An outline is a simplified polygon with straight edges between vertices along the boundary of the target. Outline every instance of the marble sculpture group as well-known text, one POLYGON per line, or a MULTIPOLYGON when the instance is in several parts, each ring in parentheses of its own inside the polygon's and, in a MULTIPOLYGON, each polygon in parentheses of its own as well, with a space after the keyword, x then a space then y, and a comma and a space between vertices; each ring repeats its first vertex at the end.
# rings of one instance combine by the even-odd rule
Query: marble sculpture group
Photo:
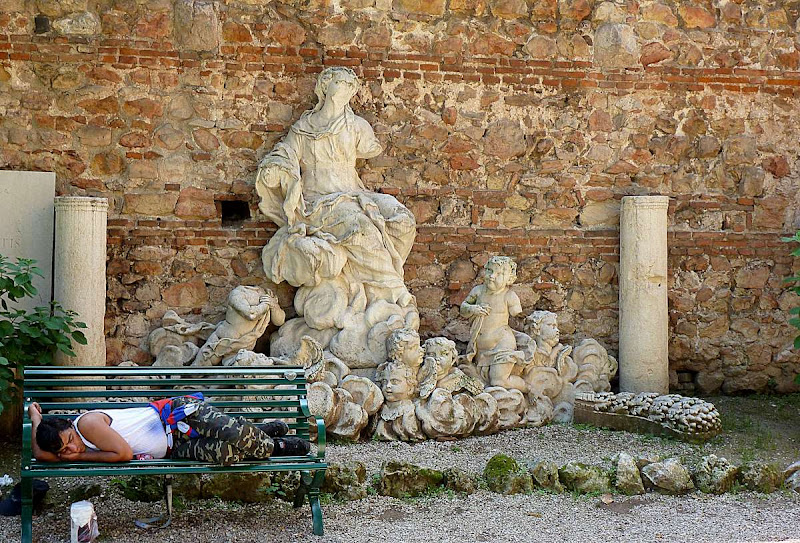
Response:
POLYGON ((416 300, 403 283, 403 268, 416 235, 415 216, 393 196, 368 191, 357 174, 356 159, 376 157, 383 149, 368 122, 354 113, 349 104, 360 83, 348 67, 325 68, 316 84, 317 104, 292 125, 287 134, 261 162, 255 179, 260 211, 280 227, 261 253, 266 279, 276 284, 286 282, 295 287, 294 308, 296 316, 287 320, 273 292, 254 286, 238 286, 229 294, 225 318, 219 325, 187 323, 171 310, 150 337, 150 349, 157 365, 303 365, 307 373, 311 411, 324 419, 331 435, 352 439, 374 434, 378 439, 407 441, 488 434, 513 427, 571 420, 576 393, 608 392, 618 364, 596 340, 585 339, 573 347, 560 344, 557 316, 553 312, 535 311, 525 318, 522 332, 511 328, 509 320, 522 314, 521 302, 512 288, 517 272, 515 261, 506 256, 493 256, 485 265, 482 283, 475 286, 460 307, 460 315, 471 322, 470 340, 463 354, 449 338, 433 337, 421 344, 416 300), (270 338, 269 356, 252 351, 270 323, 279 327, 270 338))

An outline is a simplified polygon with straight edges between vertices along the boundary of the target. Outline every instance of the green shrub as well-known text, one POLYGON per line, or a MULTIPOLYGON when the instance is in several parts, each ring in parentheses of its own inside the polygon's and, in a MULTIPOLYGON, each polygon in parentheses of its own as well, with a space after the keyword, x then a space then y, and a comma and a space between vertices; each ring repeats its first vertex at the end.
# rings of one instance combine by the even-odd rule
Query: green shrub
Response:
MULTIPOLYGON (((800 329, 800 306, 789 309, 791 316, 788 323, 799 329, 800 329)), ((800 274, 796 274, 793 276, 789 277, 784 280, 787 283, 791 284, 790 290, 794 291, 796 294, 800 295, 800 274)), ((783 238, 783 241, 787 242, 800 244, 800 230, 792 237, 783 238)), ((800 334, 794 338, 794 349, 800 349, 800 334)), ((800 257, 800 247, 796 247, 791 253, 794 257, 800 257)), ((795 382, 800 383, 800 375, 795 377, 795 382)))
POLYGON ((75 356, 71 341, 86 345, 86 336, 78 329, 87 327, 84 323, 76 321, 77 313, 63 309, 56 301, 27 311, 12 307, 14 303, 37 294, 37 290, 32 283, 35 276, 42 276, 34 260, 18 258, 14 264, 6 257, 0 254, 0 410, 18 400, 19 387, 22 381, 22 367, 29 365, 48 365, 53 362, 55 353, 59 351, 70 356, 75 356))

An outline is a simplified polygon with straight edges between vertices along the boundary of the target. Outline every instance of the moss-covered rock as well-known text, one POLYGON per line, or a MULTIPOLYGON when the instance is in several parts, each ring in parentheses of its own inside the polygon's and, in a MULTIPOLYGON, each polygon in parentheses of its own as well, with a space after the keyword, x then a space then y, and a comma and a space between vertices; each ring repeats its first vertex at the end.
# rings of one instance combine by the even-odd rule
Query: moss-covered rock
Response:
POLYGON ((742 486, 749 490, 764 493, 770 493, 780 488, 783 482, 783 476, 779 468, 774 464, 759 462, 751 462, 745 464, 740 468, 738 480, 742 486))
POLYGON ((559 470, 559 479, 566 489, 576 492, 583 493, 608 493, 612 491, 611 481, 609 473, 597 466, 590 466, 582 463, 574 462, 570 462, 563 466, 559 470))
POLYGON ((497 454, 490 459, 485 468, 483 475, 490 490, 503 494, 515 494, 532 492, 533 488, 533 482, 530 474, 512 458, 503 454, 497 454))
POLYGON ((154 475, 135 475, 133 476, 112 480, 112 485, 119 489, 122 493, 124 497, 132 501, 155 502, 164 498, 164 488, 163 477, 154 475))
POLYGON ((564 492, 564 488, 559 479, 559 475, 558 466, 553 462, 549 460, 539 460, 529 464, 529 470, 535 487, 536 487, 559 493, 564 492))
POLYGON ((79 501, 88 500, 94 497, 99 496, 103 493, 103 487, 97 483, 90 483, 88 484, 80 484, 70 489, 68 494, 69 500, 72 503, 79 501))
POLYGON ((422 467, 407 463, 391 461, 385 464, 382 468, 377 488, 379 494, 398 498, 419 496, 430 492, 442 486, 444 479, 444 474, 440 471, 422 467))
POLYGON ((227 501, 234 501, 246 503, 258 503, 268 501, 273 497, 272 486, 273 481, 269 473, 219 473, 204 477, 202 483, 202 493, 205 498, 217 498, 227 501))
POLYGON ((271 496, 287 501, 293 501, 297 491, 300 487, 301 475, 298 471, 292 471, 288 472, 276 472, 272 474, 270 487, 268 491, 271 496))
POLYGON ((670 458, 660 462, 655 462, 647 465, 641 468, 641 475, 646 488, 650 488, 662 493, 674 495, 686 494, 695 488, 688 470, 675 458, 670 458))
POLYGON ((198 474, 182 474, 173 476, 173 493, 183 498, 203 498, 205 497, 202 492, 202 485, 204 476, 206 479, 210 476, 198 474))
POLYGON ((628 495, 636 495, 643 494, 645 490, 639 469, 633 457, 627 453, 622 452, 617 456, 616 467, 614 477, 614 485, 619 492, 628 495))
POLYGON ((331 494, 334 498, 342 500, 357 500, 366 497, 367 493, 367 489, 365 484, 366 476, 366 468, 364 464, 358 461, 345 464, 330 464, 325 473, 325 479, 322 488, 322 492, 331 494))
POLYGON ((446 489, 465 494, 471 494, 475 492, 477 487, 476 481, 476 477, 465 471, 455 468, 448 468, 443 472, 444 476, 444 485, 446 489))
POLYGON ((731 464, 724 458, 720 458, 714 455, 703 456, 693 469, 691 474, 696 488, 705 493, 718 494, 722 494, 731 490, 738 477, 739 469, 731 464))

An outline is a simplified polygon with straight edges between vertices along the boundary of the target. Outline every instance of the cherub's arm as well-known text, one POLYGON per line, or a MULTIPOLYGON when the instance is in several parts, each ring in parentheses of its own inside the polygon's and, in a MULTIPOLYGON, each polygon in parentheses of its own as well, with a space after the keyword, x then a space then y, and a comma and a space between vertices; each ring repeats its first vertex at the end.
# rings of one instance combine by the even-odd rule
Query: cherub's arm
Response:
POLYGON ((285 321, 285 315, 286 317, 284 310, 277 304, 271 308, 271 322, 275 324, 275 325, 279 327, 283 325, 285 321))
POLYGON ((282 326, 285 321, 285 311, 280 307, 277 296, 272 291, 268 290, 266 295, 260 299, 263 303, 265 300, 271 312, 271 322, 278 326, 282 326))
POLYGON ((228 299, 229 306, 233 308, 238 313, 247 320, 255 320, 261 317, 269 310, 269 306, 266 301, 253 305, 249 302, 246 295, 235 288, 231 293, 228 299))
POLYGON ((471 318, 477 315, 486 314, 482 310, 482 305, 478 303, 479 297, 483 293, 484 289, 483 285, 478 285, 474 287, 460 306, 460 315, 466 318, 471 318))
POLYGON ((518 296, 514 291, 509 289, 509 290, 506 296, 506 302, 508 310, 509 315, 516 316, 522 313, 521 301, 518 296))

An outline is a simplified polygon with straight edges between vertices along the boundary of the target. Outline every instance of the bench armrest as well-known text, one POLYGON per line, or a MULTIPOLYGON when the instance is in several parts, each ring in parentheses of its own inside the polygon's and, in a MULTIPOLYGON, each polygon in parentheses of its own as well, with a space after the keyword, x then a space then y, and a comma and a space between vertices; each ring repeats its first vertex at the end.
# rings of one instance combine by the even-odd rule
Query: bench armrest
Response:
POLYGON ((325 454, 326 442, 326 433, 325 424, 323 419, 311 416, 315 419, 317 430, 317 447, 318 449, 317 458, 324 459, 325 454))
POLYGON ((318 450, 317 454, 317 458, 324 459, 326 446, 326 432, 324 420, 312 414, 308 407, 308 403, 306 398, 299 398, 300 405, 300 409, 305 416, 313 420, 317 430, 317 446, 318 450))
POLYGON ((22 440, 22 456, 21 460, 22 470, 24 472, 28 470, 33 460, 32 443, 32 423, 28 415, 28 407, 31 402, 24 402, 23 411, 22 440))

